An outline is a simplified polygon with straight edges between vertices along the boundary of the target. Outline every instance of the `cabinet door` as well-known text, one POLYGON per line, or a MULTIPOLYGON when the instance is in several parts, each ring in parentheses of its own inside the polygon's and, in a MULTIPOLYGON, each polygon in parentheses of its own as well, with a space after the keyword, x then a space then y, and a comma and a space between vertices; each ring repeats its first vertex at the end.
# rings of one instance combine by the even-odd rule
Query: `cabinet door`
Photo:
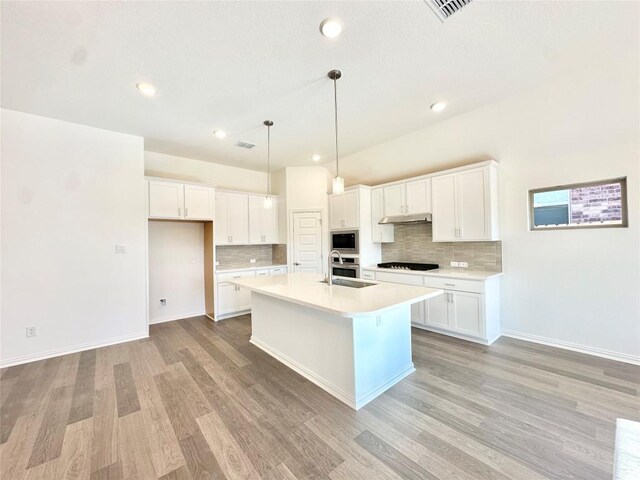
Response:
POLYGON ((149 217, 154 218, 167 218, 178 219, 183 218, 184 194, 184 184, 159 181, 149 181, 149 217))
POLYGON ((263 215, 264 205, 264 197, 252 195, 248 197, 249 240, 249 244, 259 244, 264 243, 263 215))
POLYGON ((372 226, 372 241, 375 243, 386 243, 394 241, 394 225, 379 225, 379 221, 384 215, 384 208, 383 201, 384 195, 383 188, 379 188, 371 190, 371 208, 372 214, 371 218, 372 226))
POLYGON ((398 184, 384 187, 384 216, 400 215, 404 214, 405 195, 404 184, 398 184))
POLYGON ((483 169, 472 170, 456 174, 457 180, 456 188, 457 192, 458 238, 466 240, 479 240, 490 239, 490 234, 487 230, 487 215, 490 213, 487 205, 488 197, 488 185, 487 170, 483 169))
POLYGON ((333 195, 329 197, 330 203, 330 228, 333 230, 337 229, 344 228, 345 222, 345 203, 344 194, 338 195, 333 195))
POLYGON ((451 323, 450 328, 455 331, 465 334, 485 338, 482 314, 482 295, 478 294, 463 292, 451 292, 453 300, 451 304, 451 323))
POLYGON ((250 310, 251 306, 251 291, 248 289, 242 287, 238 287, 236 293, 237 295, 236 300, 237 298, 236 311, 250 310))
POLYGON ((230 236, 228 228, 229 200, 229 194, 220 192, 215 194, 215 213, 214 226, 215 230, 214 245, 228 245, 230 242, 230 236))
POLYGON ((249 244, 248 211, 248 195, 228 193, 228 232, 231 244, 249 244))
POLYGON ((278 243, 279 238, 278 233, 278 199, 274 196, 271 209, 263 209, 262 223, 264 239, 264 242, 268 244, 273 244, 278 243))
POLYGON ((431 213, 431 179, 422 179, 417 181, 407 182, 405 186, 406 194, 406 206, 405 213, 409 214, 414 213, 431 213))
POLYGON ((199 220, 210 220, 213 218, 212 203, 213 190, 209 188, 205 187, 190 185, 184 185, 184 200, 185 218, 199 220))
POLYGON ((344 216, 345 220, 344 227, 349 228, 359 228, 359 214, 358 195, 358 191, 350 191, 343 194, 345 215, 344 216))
POLYGON ((426 300, 421 302, 415 303, 411 305, 411 322, 414 323, 424 325, 426 322, 425 314, 426 300))
POLYGON ((456 218, 456 177, 452 174, 432 178, 433 200, 433 221, 432 225, 433 241, 453 241, 458 240, 456 235, 457 231, 456 218))
POLYGON ((429 325, 442 328, 450 328, 449 315, 450 293, 445 291, 446 292, 442 294, 425 301, 426 306, 425 321, 426 325, 429 325))
POLYGON ((217 301, 218 309, 215 315, 223 315, 228 313, 232 313, 236 311, 236 297, 237 295, 236 286, 232 285, 229 283, 224 282, 222 283, 218 283, 217 290, 217 301))

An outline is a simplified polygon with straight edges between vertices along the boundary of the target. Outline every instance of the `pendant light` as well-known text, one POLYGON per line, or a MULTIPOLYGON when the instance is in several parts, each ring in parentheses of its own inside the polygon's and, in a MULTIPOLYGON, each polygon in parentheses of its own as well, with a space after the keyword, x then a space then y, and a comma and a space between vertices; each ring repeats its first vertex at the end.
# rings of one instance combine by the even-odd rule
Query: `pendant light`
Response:
POLYGON ((337 80, 341 78, 341 71, 335 69, 328 72, 328 77, 333 81, 334 89, 334 117, 335 129, 336 175, 333 180, 333 194, 340 194, 344 193, 344 179, 339 174, 339 163, 338 140, 338 124, 337 101, 337 80))
POLYGON ((272 209, 273 200, 271 196, 271 183, 270 160, 270 129, 273 125, 273 122, 270 120, 265 120, 263 123, 267 128, 268 145, 267 158, 267 165, 268 169, 267 174, 267 191, 266 195, 264 199, 264 209, 272 209))

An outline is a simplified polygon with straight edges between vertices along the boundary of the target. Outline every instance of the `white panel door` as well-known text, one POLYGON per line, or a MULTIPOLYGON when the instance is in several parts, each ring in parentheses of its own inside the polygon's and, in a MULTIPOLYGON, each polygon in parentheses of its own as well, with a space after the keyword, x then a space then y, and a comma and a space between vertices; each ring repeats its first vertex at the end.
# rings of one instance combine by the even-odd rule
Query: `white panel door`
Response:
POLYGON ((264 243, 263 212, 264 208, 264 197, 252 195, 248 197, 249 232, 249 244, 259 244, 264 243))
POLYGON ((451 293, 452 297, 450 319, 450 327, 455 331, 462 333, 479 337, 484 337, 484 329, 482 317, 482 295, 473 293, 461 292, 451 293))
POLYGON ((217 292, 217 302, 218 308, 217 315, 224 315, 228 313, 232 313, 236 311, 236 299, 237 295, 236 286, 232 285, 229 283, 224 282, 222 283, 218 283, 217 292))
POLYGON ((248 195, 229 193, 228 196, 228 232, 231 244, 249 244, 248 214, 248 195))
POLYGON ((406 198, 406 208, 405 213, 409 214, 416 213, 427 213, 431 212, 431 183, 430 179, 423 179, 415 181, 408 182, 405 184, 406 198))
POLYGON ((456 177, 452 174, 432 178, 433 200, 433 221, 432 225, 433 241, 453 241, 457 240, 456 207, 456 177))
POLYGON ((149 217, 156 218, 169 218, 176 219, 183 218, 184 188, 184 184, 158 181, 149 181, 149 217))
POLYGON ((384 187, 384 216, 399 215, 404 215, 405 193, 404 184, 398 184, 384 187))
POLYGON ((371 190, 371 208, 372 214, 371 218, 372 226, 372 241, 375 243, 386 243, 394 241, 394 229, 393 225, 379 225, 378 223, 382 217, 384 217, 383 195, 384 196, 383 188, 379 188, 371 190))
POLYGON ((215 213, 214 226, 215 232, 214 245, 227 245, 230 243, 230 239, 228 227, 228 215, 229 211, 228 200, 229 197, 227 193, 220 192, 215 194, 215 213))
POLYGON ((304 272, 323 273, 322 245, 322 235, 321 212, 294 212, 293 217, 293 267, 294 272, 304 272))
POLYGON ((212 189, 205 187, 190 185, 184 185, 184 215, 186 219, 201 220, 209 220, 213 219, 213 213, 212 208, 213 206, 212 197, 214 193, 212 189))
POLYGON ((345 199, 343 194, 338 195, 332 195, 329 197, 330 209, 330 226, 331 230, 339 229, 345 227, 345 199))
POLYGON ((479 240, 490 239, 490 232, 487 231, 487 216, 489 213, 488 204, 488 187, 487 170, 483 169, 472 170, 456 174, 457 180, 457 190, 458 238, 466 240, 479 240))
POLYGON ((451 295, 450 293, 445 291, 445 293, 437 296, 425 301, 426 305, 425 321, 426 325, 429 325, 442 328, 450 328, 449 321, 449 307, 451 295))
POLYGON ((251 290, 241 287, 237 287, 236 296, 236 311, 250 310, 251 306, 251 290))
POLYGON ((345 215, 344 213, 345 222, 344 227, 349 228, 359 228, 359 214, 358 195, 358 191, 350 191, 343 194, 345 208, 344 206, 345 215))
POLYGON ((420 324, 424 325, 426 320, 425 313, 426 301, 420 301, 422 302, 415 303, 411 305, 411 320, 413 323, 420 324))

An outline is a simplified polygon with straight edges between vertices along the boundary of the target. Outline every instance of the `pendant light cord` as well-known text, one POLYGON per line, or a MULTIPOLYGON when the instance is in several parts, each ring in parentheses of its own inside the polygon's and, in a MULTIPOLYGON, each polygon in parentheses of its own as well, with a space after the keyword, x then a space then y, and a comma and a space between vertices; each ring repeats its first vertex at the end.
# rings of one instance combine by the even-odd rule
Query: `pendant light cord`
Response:
POLYGON ((268 129, 268 162, 267 183, 267 196, 270 196, 270 186, 271 182, 270 173, 270 130, 271 126, 269 124, 268 129))
POLYGON ((339 166, 338 143, 338 121, 337 98, 337 79, 333 77, 334 89, 334 112, 335 134, 335 139, 336 161, 336 177, 339 177, 339 166))

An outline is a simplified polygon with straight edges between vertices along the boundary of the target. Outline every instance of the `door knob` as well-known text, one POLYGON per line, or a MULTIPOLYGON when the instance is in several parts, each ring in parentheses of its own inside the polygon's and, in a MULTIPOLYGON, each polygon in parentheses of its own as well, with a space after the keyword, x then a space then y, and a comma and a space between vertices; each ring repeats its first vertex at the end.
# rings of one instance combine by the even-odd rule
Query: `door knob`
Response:
POLYGON ((295 262, 294 265, 296 266, 300 266, 301 264, 297 262, 295 262))

